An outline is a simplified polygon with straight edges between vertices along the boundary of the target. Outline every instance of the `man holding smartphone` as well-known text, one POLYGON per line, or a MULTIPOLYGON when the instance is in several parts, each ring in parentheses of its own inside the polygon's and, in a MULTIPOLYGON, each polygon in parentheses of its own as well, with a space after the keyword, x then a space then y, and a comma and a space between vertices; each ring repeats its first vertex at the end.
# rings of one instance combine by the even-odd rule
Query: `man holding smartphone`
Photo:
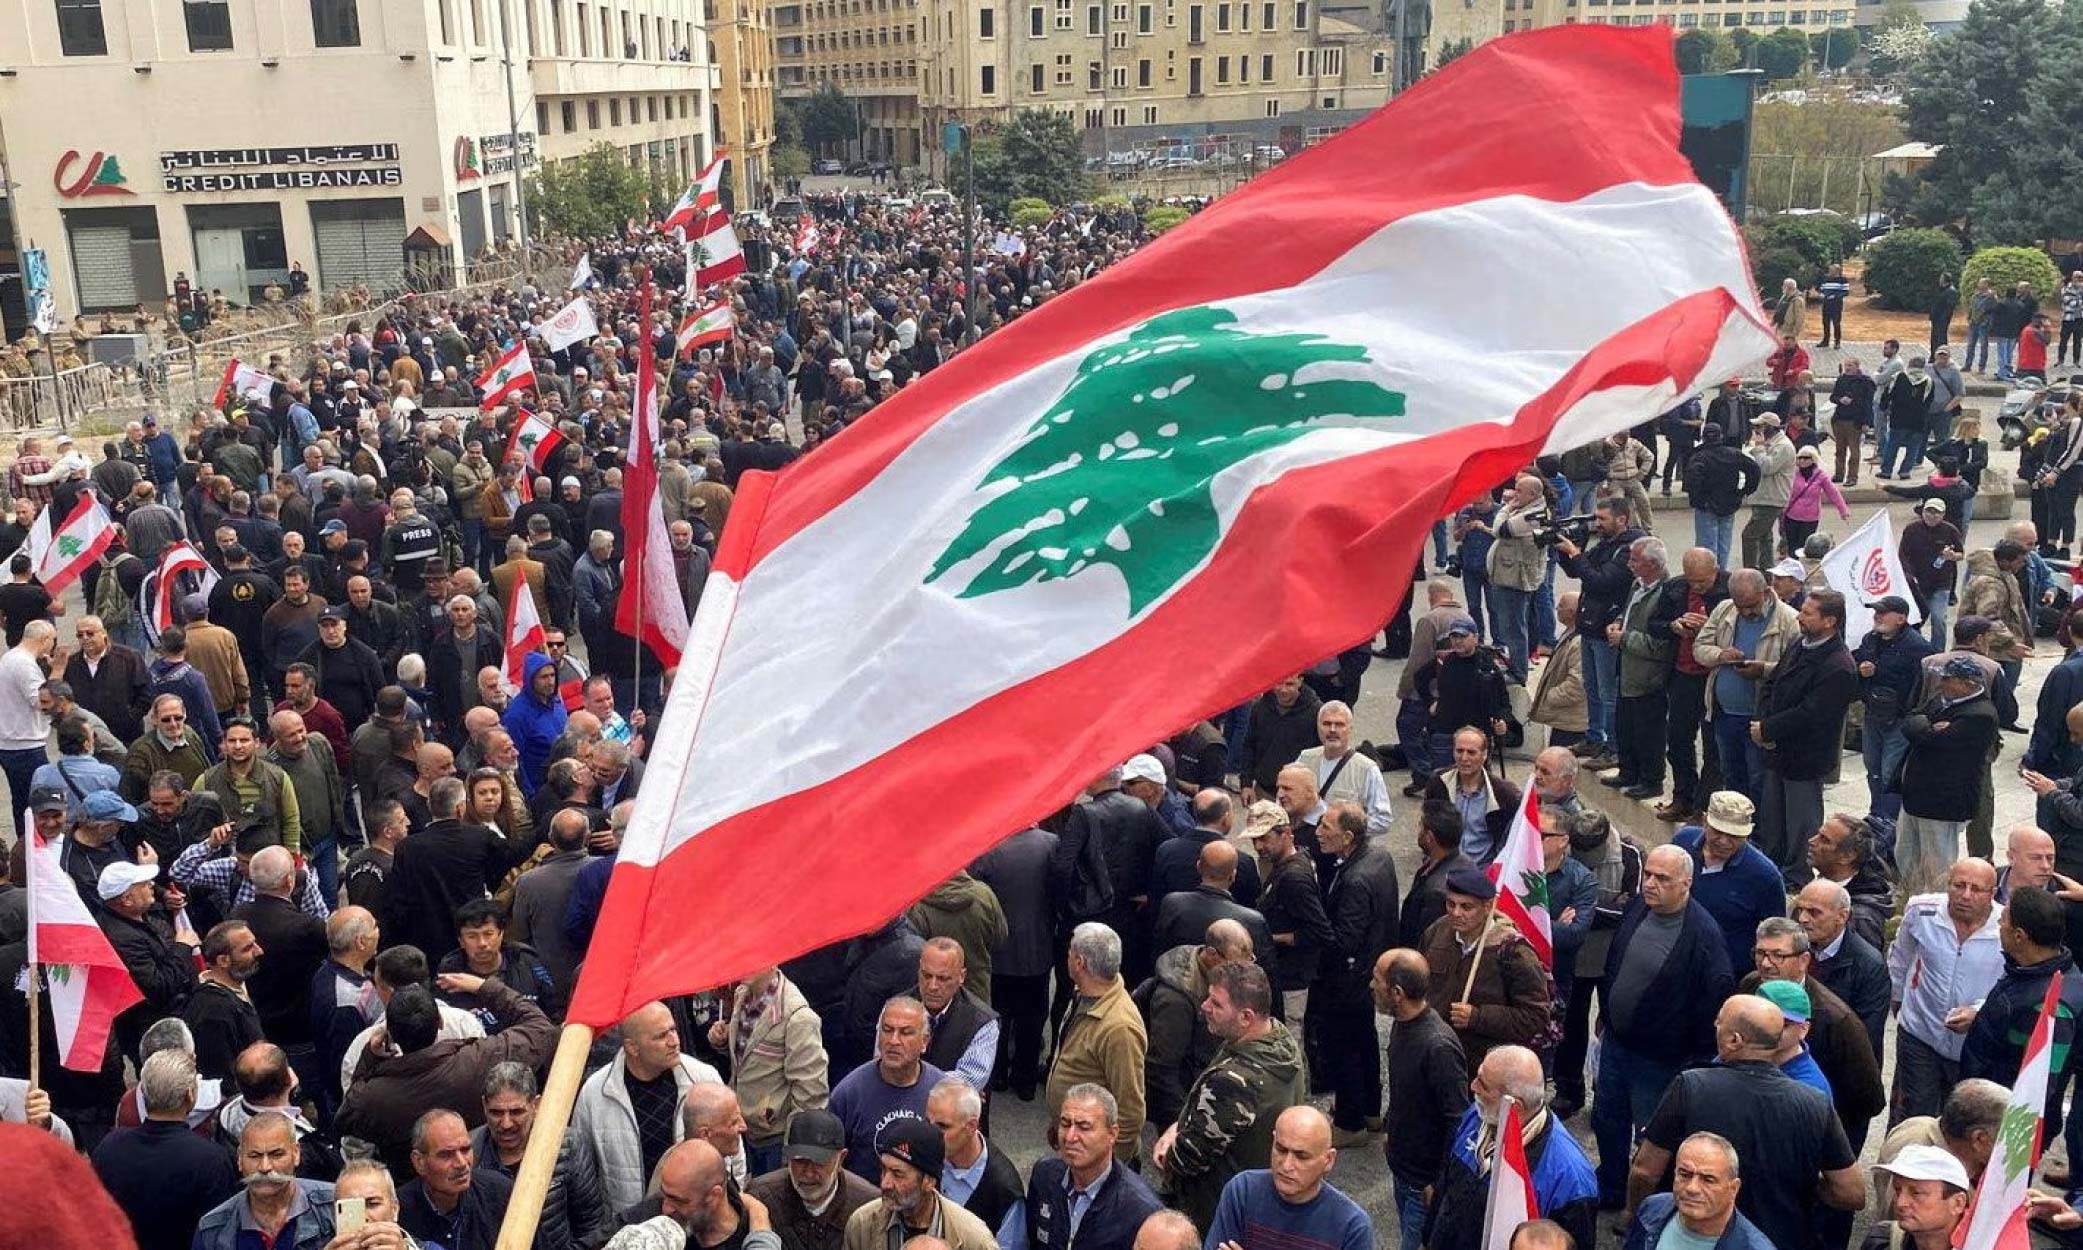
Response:
POLYGON ((346 1165, 336 1181, 334 1206, 336 1235, 325 1250, 412 1250, 413 1243, 398 1223, 398 1205, 395 1185, 387 1170, 373 1160, 357 1160, 346 1165))

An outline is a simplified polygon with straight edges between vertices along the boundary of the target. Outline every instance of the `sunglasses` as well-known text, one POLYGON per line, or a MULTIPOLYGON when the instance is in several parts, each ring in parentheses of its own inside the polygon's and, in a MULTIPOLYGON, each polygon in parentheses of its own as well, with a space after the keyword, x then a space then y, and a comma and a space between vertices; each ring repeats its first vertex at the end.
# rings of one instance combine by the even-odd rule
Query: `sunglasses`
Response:
POLYGON ((182 723, 187 719, 184 715, 176 714, 172 715, 162 716, 158 718, 159 723, 182 723))

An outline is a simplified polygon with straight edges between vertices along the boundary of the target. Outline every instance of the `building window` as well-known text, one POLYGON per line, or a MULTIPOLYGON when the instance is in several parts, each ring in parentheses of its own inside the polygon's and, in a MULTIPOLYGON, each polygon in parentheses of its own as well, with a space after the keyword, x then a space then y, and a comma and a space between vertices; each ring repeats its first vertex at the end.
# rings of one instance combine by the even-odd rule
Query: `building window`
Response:
POLYGON ((1216 86, 1229 85, 1231 79, 1230 66, 1230 58, 1226 56, 1217 56, 1216 61, 1216 86))
POLYGON ((1240 84, 1248 85, 1251 81, 1252 58, 1248 55, 1241 55, 1237 59, 1238 80, 1240 84))
POLYGON ((1276 28, 1276 5, 1269 0, 1262 7, 1262 29, 1270 32, 1276 28))
MULTIPOLYGON (((587 4, 581 3, 576 5, 575 13, 579 42, 579 56, 584 57, 591 57, 591 28, 589 24, 587 4)), ((446 39, 446 0, 442 0, 444 39, 446 39)))
POLYGON ((1142 35, 1149 35, 1154 33, 1154 7, 1148 3, 1137 6, 1137 34, 1142 35))
POLYGON ((1093 91, 1098 91, 1102 89, 1102 64, 1097 61, 1088 62, 1087 89, 1093 91))
POLYGON ((1278 117, 1280 114, 1280 101, 1277 99, 1269 99, 1265 101, 1264 115, 1269 118, 1278 117))
POLYGON ((1145 105, 1142 111, 1142 120, 1144 125, 1157 125, 1159 120, 1159 111, 1157 105, 1145 105))
MULTIPOLYGON (((188 0, 182 7, 189 51, 196 52, 231 50, 233 45, 229 6, 224 0, 188 0)), ((314 3, 314 26, 317 15, 314 3)))
POLYGON ((1111 110, 1111 126, 1121 127, 1126 125, 1127 113, 1126 107, 1116 107, 1111 110))
POLYGON ((658 100, 657 96, 649 96, 645 98, 646 104, 646 120, 650 122, 657 122, 659 117, 658 100))
POLYGON ((609 123, 611 127, 619 127, 622 123, 622 101, 620 97, 614 97, 609 100, 609 123))
POLYGON ((1044 10, 1039 6, 1031 6, 1029 10, 1029 37, 1034 38, 1043 38, 1045 27, 1044 10))
POLYGON ((561 125, 563 133, 573 133, 578 129, 577 122, 577 102, 569 100, 560 102, 561 125))
POLYGON ((1152 61, 1145 57, 1137 62, 1137 87, 1142 90, 1153 86, 1152 61))
POLYGON ((1274 54, 1268 53, 1261 56, 1261 80, 1270 84, 1274 79, 1274 54))
POLYGON ((1119 50, 1128 48, 1128 33, 1125 29, 1111 32, 1110 44, 1112 48, 1119 50))
POLYGON ((547 102, 537 101, 537 131, 539 135, 550 133, 549 106, 547 102))
POLYGON ((1296 63, 1296 77, 1301 78, 1314 77, 1316 69, 1316 49, 1297 49, 1295 53, 1296 63))
POLYGON ((599 100, 589 100, 586 104, 587 111, 588 129, 596 130, 600 128, 600 115, 599 100))
POLYGON ((1228 2, 1218 3, 1216 10, 1216 33, 1228 33, 1232 30, 1231 13, 1231 6, 1228 2))
POLYGON ((1297 0, 1294 6, 1294 29, 1298 31, 1309 29, 1308 16, 1308 5, 1307 0, 1297 0))
POLYGON ((1095 36, 1102 34, 1102 7, 1097 4, 1089 4, 1086 9, 1086 35, 1095 36))
MULTIPOLYGON (((315 44, 319 47, 360 47, 362 42, 356 0, 310 0, 315 44)), ((230 47, 229 25, 227 16, 225 46, 230 47)), ((200 6, 188 4, 183 7, 190 10, 200 6)))
POLYGON ((1204 93, 1203 76, 1203 57, 1191 57, 1189 61, 1188 94, 1197 96, 1204 93))
POLYGON ((62 54, 66 56, 105 56, 108 51, 103 17, 99 0, 57 0, 56 11, 62 54))
POLYGON ((1320 59, 1321 73, 1324 78, 1337 79, 1342 77, 1344 48, 1335 46, 1322 49, 1320 59))
POLYGON ((1386 75, 1389 69, 1389 54, 1380 50, 1372 53, 1370 69, 1372 74, 1376 76, 1386 75))
POLYGON ((995 8, 984 7, 978 10, 979 26, 979 38, 988 40, 995 38, 995 8))
POLYGON ((1056 58, 1056 65, 1054 77, 1054 86, 1069 88, 1073 84, 1072 59, 1069 54, 1059 54, 1056 58))
POLYGON ((1204 6, 1199 4, 1189 5, 1189 32, 1188 37, 1190 42, 1195 43, 1204 42, 1204 6))
POLYGON ((1127 86, 1127 68, 1123 66, 1113 66, 1111 72, 1111 82, 1113 90, 1124 90, 1127 86))
POLYGON ((980 69, 980 91, 982 95, 989 96, 996 94, 995 65, 982 65, 980 69))
POLYGON ((1030 66, 1030 92, 1041 95, 1045 90, 1045 67, 1038 62, 1030 66))

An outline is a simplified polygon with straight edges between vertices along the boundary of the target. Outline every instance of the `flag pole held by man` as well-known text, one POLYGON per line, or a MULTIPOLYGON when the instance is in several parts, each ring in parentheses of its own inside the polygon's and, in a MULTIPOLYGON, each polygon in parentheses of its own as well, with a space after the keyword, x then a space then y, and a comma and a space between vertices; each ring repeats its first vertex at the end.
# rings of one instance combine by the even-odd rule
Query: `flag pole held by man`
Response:
POLYGON ((1370 636, 1404 592, 1429 524, 1543 452, 1581 445, 1663 413, 1700 384, 1762 359, 1773 345, 1734 226, 1678 150, 1677 76, 1668 31, 1577 27, 1533 32, 1488 43, 1337 137, 1256 178, 1139 252, 926 375, 783 478, 746 474, 682 657, 499 1245, 527 1245, 590 1033, 651 999, 719 984, 878 925, 1011 832, 1047 814, 1151 740, 1370 636), (741 898, 765 898, 761 925, 712 924, 695 900, 741 898), (1176 644, 1217 626, 1245 642, 1212 657, 1176 644), (804 842, 776 830, 835 825, 844 812, 850 836, 804 842), (1059 745, 1037 764, 1029 745, 1039 736, 1059 745), (929 794, 935 838, 917 838, 929 794), (736 787, 699 785, 715 775, 751 779, 736 787))

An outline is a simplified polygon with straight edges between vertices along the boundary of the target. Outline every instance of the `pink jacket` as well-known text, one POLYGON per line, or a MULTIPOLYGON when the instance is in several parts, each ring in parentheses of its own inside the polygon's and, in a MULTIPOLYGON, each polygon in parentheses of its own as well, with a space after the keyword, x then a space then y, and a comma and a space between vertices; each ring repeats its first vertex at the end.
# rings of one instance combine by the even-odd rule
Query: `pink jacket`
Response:
POLYGON ((1838 486, 1819 465, 1813 476, 1805 474, 1797 467, 1793 474, 1785 515, 1788 520, 1807 522, 1819 521, 1822 503, 1826 500, 1834 507, 1842 518, 1849 519, 1850 513, 1838 486))

